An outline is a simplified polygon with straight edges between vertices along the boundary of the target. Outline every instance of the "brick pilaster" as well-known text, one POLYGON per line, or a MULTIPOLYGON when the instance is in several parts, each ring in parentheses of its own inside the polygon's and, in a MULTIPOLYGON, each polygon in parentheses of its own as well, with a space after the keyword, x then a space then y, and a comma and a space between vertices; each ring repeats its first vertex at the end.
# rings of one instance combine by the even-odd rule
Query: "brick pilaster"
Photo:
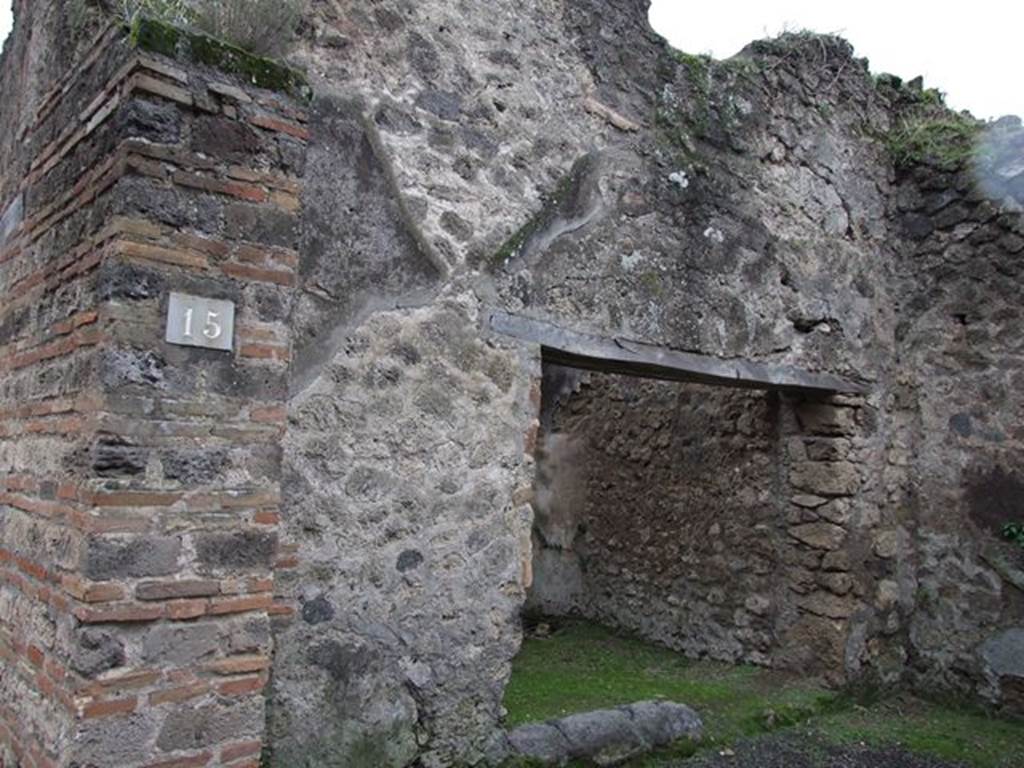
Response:
POLYGON ((263 730, 263 691, 269 670, 271 614, 288 610, 274 607, 274 569, 279 557, 280 449, 291 342, 286 322, 295 281, 298 184, 305 158, 306 116, 301 103, 288 95, 250 86, 212 69, 131 47, 121 30, 112 28, 103 34, 82 64, 44 100, 25 145, 35 158, 15 200, 0 202, 6 215, 0 249, 0 599, 0 739, 26 766, 101 765, 249 765, 258 762, 263 730), (231 353, 171 345, 163 341, 168 297, 173 290, 236 303, 235 337, 231 353))

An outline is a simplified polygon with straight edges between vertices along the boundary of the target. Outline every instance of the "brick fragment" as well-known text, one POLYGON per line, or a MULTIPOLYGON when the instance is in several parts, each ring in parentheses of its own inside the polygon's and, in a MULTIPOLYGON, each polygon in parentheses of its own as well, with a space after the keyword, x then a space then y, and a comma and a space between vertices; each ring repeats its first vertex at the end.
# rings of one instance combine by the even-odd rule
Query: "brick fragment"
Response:
POLYGON ((150 581, 141 583, 136 587, 135 594, 138 599, 149 601, 204 597, 214 596, 220 593, 219 582, 210 580, 179 580, 175 581, 150 581))
POLYGON ((243 656, 232 656, 217 660, 206 665, 207 670, 219 675, 235 675, 262 671, 269 667, 269 658, 263 655, 245 655, 243 656))
POLYGON ((273 601, 272 595, 266 594, 242 598, 238 598, 219 601, 215 601, 211 604, 209 612, 212 615, 220 615, 265 610, 269 609, 273 601))
POLYGON ((119 584, 105 583, 107 584, 96 584, 86 586, 81 597, 85 602, 92 603, 97 603, 112 602, 124 599, 126 595, 125 588, 119 584))
POLYGON ((264 406, 250 408, 250 420, 257 423, 285 424, 287 416, 287 408, 284 406, 264 406))
POLYGON ((208 261, 205 256, 192 252, 148 244, 136 243, 128 241, 121 241, 115 244, 115 249, 118 254, 125 257, 185 267, 204 269, 208 266, 208 261))
POLYGON ((178 103, 189 106, 193 105, 193 97, 187 90, 151 76, 140 73, 132 78, 130 90, 139 90, 154 94, 178 103))
POLYGON ((36 667, 43 667, 44 655, 41 649, 34 645, 29 645, 27 648, 26 655, 29 661, 36 667))
POLYGON ((277 270, 257 267, 245 264, 228 262, 221 265, 221 270, 225 275, 239 279, 274 284, 284 286, 293 286, 295 279, 295 274, 289 270, 277 270))
POLYGON ((151 705, 156 706, 167 703, 177 703, 206 695, 211 690, 209 683, 202 681, 191 684, 149 694, 148 700, 151 705))
POLYGON ((204 752, 197 755, 179 758, 175 758, 147 764, 144 768, 196 768, 208 765, 213 758, 212 752, 204 752))
POLYGON ((217 689, 220 694, 226 696, 243 696, 248 695, 262 691, 266 685, 268 678, 264 675, 257 675, 224 682, 218 685, 217 689))
POLYGON ((132 623, 153 621, 163 616, 163 606, 126 604, 100 608, 77 607, 73 613, 79 621, 87 624, 110 623, 132 623))
POLYGON ((187 620, 197 618, 206 614, 209 608, 209 604, 206 600, 198 599, 190 600, 177 600, 166 604, 166 614, 168 619, 175 620, 187 620))
POLYGON ((85 719, 97 718, 134 712, 138 702, 136 697, 128 697, 130 698, 99 701, 95 701, 84 705, 81 710, 81 716, 85 719))
POLYGON ((264 360, 287 362, 290 358, 290 354, 288 348, 262 344, 244 344, 239 349, 239 354, 241 357, 264 360))
POLYGON ((231 762, 246 757, 254 757, 259 755, 262 750, 262 741, 258 740, 251 740, 221 747, 220 759, 225 762, 231 762))
POLYGON ((305 141, 310 138, 310 133, 308 129, 300 125, 279 119, 266 115, 256 115, 251 118, 252 124, 265 129, 290 135, 301 140, 305 141))
POLYGON ((209 82, 207 85, 208 90, 220 96, 232 99, 240 103, 251 103, 252 99, 245 91, 235 86, 229 84, 217 82, 209 82))

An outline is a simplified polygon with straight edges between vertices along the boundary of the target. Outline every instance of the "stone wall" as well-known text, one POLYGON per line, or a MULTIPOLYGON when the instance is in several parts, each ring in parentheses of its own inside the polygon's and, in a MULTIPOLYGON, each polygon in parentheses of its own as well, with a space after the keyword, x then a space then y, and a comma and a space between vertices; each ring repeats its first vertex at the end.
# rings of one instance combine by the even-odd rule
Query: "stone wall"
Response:
POLYGON ((22 177, 8 177, 0 269, 0 493, 0 632, 3 747, 14 765, 253 765, 261 752, 270 646, 270 616, 289 607, 274 603, 281 449, 290 334, 286 321, 297 262, 295 227, 306 132, 303 108, 290 96, 243 84, 219 72, 165 56, 169 32, 155 26, 139 29, 137 49, 128 45, 126 31, 111 26, 41 101, 16 153, 32 158, 22 177), (234 350, 230 353, 172 346, 162 341, 170 289, 236 302, 234 350))
POLYGON ((503 692, 520 639, 519 614, 527 584, 532 460, 528 455, 531 377, 520 374, 536 365, 510 345, 487 345, 477 335, 476 303, 471 294, 454 294, 424 308, 375 312, 352 333, 312 385, 292 397, 286 443, 285 532, 297 545, 297 567, 280 580, 299 612, 290 626, 277 632, 271 709, 272 765, 406 765, 415 760, 432 767, 475 763, 503 745, 498 730, 503 692))
POLYGON ((901 484, 892 489, 892 501, 905 511, 898 537, 912 564, 903 578, 903 590, 915 594, 916 607, 906 640, 912 678, 930 690, 956 690, 1021 712, 1024 701, 1024 558, 1018 548, 1002 540, 1001 526, 1024 518, 1021 503, 1024 480, 1021 419, 1022 366, 1021 261, 1024 250, 1024 174, 1020 167, 1024 138, 1019 120, 1007 119, 989 128, 980 138, 978 157, 966 164, 918 164, 902 169, 897 203, 907 240, 900 257, 901 277, 908 288, 902 301, 899 333, 900 395, 892 416, 904 435, 896 453, 906 468, 901 484))

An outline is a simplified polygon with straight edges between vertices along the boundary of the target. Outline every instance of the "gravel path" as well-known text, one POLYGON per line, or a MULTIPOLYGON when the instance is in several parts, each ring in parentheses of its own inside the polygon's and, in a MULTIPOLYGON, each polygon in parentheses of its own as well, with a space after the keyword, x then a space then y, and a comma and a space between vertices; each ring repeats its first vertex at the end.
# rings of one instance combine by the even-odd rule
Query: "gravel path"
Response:
POLYGON ((864 747, 839 747, 824 744, 813 737, 790 734, 768 736, 743 742, 731 748, 734 754, 721 754, 710 751, 680 763, 672 768, 965 768, 963 764, 946 762, 925 756, 915 755, 896 749, 876 749, 864 747))

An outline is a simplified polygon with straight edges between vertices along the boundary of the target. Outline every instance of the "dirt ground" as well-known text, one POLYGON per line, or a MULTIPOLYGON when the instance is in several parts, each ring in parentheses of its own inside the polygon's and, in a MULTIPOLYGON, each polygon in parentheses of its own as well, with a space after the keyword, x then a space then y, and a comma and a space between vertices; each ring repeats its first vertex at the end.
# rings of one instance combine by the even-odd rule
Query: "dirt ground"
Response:
POLYGON ((703 752, 697 756, 672 764, 670 768, 967 768, 963 763, 952 763, 891 748, 879 749, 860 746, 839 747, 825 743, 812 736, 792 733, 785 733, 744 740, 725 750, 703 752))

